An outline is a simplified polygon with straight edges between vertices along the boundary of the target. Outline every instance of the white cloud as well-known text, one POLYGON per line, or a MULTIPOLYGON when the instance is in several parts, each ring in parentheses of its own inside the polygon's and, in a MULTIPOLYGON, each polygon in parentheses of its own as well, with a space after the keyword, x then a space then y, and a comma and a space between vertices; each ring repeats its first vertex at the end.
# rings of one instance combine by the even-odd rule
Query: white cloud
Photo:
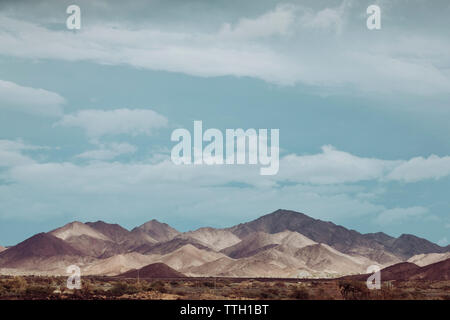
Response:
POLYGON ((114 110, 83 110, 73 114, 64 115, 61 120, 54 124, 55 126, 70 127, 76 127, 84 129, 89 137, 96 138, 106 135, 129 134, 134 135, 143 134, 150 135, 153 130, 167 126, 168 121, 167 118, 152 110, 142 109, 116 109, 114 110))
POLYGON ((432 155, 427 158, 421 157, 416 157, 404 162, 400 165, 393 169, 387 177, 387 179, 392 180, 398 180, 408 182, 414 182, 427 179, 439 179, 450 175, 450 156, 438 157, 440 156, 432 155))
POLYGON ((450 75, 440 66, 447 65, 450 43, 447 37, 414 35, 414 39, 393 30, 380 41, 367 36, 367 31, 362 27, 364 34, 350 32, 346 26, 349 7, 344 2, 341 6, 315 10, 280 4, 274 9, 253 18, 241 18, 235 25, 221 23, 222 27, 217 30, 205 30, 201 32, 173 31, 174 29, 140 26, 98 24, 85 26, 77 33, 53 30, 28 22, 0 15, 0 54, 36 59, 53 59, 71 61, 91 61, 103 64, 126 65, 154 70, 161 70, 205 77, 224 76, 248 76, 283 85, 301 83, 332 92, 338 88, 341 93, 343 87, 373 93, 402 93, 428 95, 450 92, 450 75))
POLYGON ((365 158, 356 156, 346 152, 340 151, 331 146, 322 146, 322 153, 311 155, 297 155, 293 154, 284 157, 280 164, 280 174, 275 179, 281 178, 290 181, 302 183, 323 184, 333 184, 357 182, 367 180, 376 180, 382 177, 393 168, 402 161, 390 161, 372 158, 365 158))
POLYGON ((99 160, 110 160, 122 155, 135 153, 138 149, 136 147, 130 144, 126 143, 111 143, 106 145, 100 144, 99 148, 94 150, 89 150, 82 153, 76 156, 76 157, 84 159, 99 160))
POLYGON ((429 211, 427 208, 418 206, 413 207, 405 208, 398 208, 388 209, 382 212, 375 218, 375 222, 381 225, 392 225, 397 224, 416 219, 421 219, 428 215, 429 211))
MULTIPOLYGON (((322 153, 307 155, 290 154, 280 159, 280 169, 278 174, 273 176, 262 176, 258 174, 260 165, 247 165, 227 166, 223 165, 203 166, 176 166, 170 160, 170 155, 167 149, 162 153, 158 151, 145 162, 129 164, 123 163, 117 163, 111 164, 111 170, 118 172, 127 171, 126 177, 130 177, 134 171, 138 180, 147 178, 155 181, 193 183, 204 186, 219 185, 235 182, 243 183, 257 187, 272 187, 289 182, 321 186, 322 190, 326 186, 338 185, 341 190, 344 184, 350 184, 365 181, 375 181, 384 182, 393 180, 412 182, 433 178, 437 179, 450 175, 442 169, 442 159, 446 163, 448 157, 441 158, 434 156, 428 157, 434 161, 426 161, 426 165, 411 165, 417 158, 409 160, 388 160, 360 157, 337 149, 330 145, 322 147, 322 153)), ((0 140, 0 150, 3 154, 2 160, 4 166, 12 166, 22 163, 31 163, 44 170, 48 164, 38 164, 28 156, 23 155, 22 151, 43 148, 24 144, 20 141, 0 140)), ((127 143, 100 143, 93 139, 94 144, 99 148, 86 151, 75 156, 78 158, 94 160, 111 160, 121 155, 130 154, 137 152, 136 147, 127 143)), ((73 122, 86 129, 91 136, 97 137, 104 134, 129 133, 148 133, 153 127, 143 126, 119 128, 102 123, 101 118, 94 117, 96 121, 85 121, 86 117, 82 116, 73 122), (105 126, 98 131, 90 132, 90 127, 105 126)), ((372 198, 377 195, 371 193, 367 194, 360 190, 359 198, 372 198)), ((71 163, 54 163, 52 166, 71 167, 71 163)), ((110 168, 106 161, 102 168, 110 168)), ((71 117, 69 123, 73 125, 71 117)), ((118 118, 122 118, 113 112, 118 118)), ((111 174, 107 169, 107 175, 111 174)), ((62 178, 63 174, 57 174, 62 178)), ((72 177, 66 177, 69 181, 72 177)))
POLYGON ((46 150, 50 149, 49 147, 32 145, 26 143, 19 139, 17 140, 4 140, 0 139, 0 166, 8 167, 32 164, 36 162, 29 156, 23 154, 24 152, 29 151, 46 150))
MULTIPOLYGON (((7 218, 14 212, 15 217, 47 214, 51 215, 70 214, 88 218, 93 215, 97 218, 121 217, 122 213, 132 211, 135 216, 145 217, 148 213, 148 203, 152 203, 152 209, 156 212, 169 212, 174 215, 193 214, 196 218, 212 224, 219 214, 226 219, 237 219, 247 212, 259 214, 280 208, 288 208, 302 211, 317 218, 336 220, 366 216, 373 217, 375 223, 385 226, 413 220, 420 220, 432 218, 426 207, 388 208, 373 202, 377 190, 361 186, 343 184, 369 179, 379 179, 395 162, 359 157, 325 146, 321 154, 308 156, 291 156, 291 167, 285 167, 286 172, 274 177, 260 176, 256 166, 176 166, 170 160, 169 155, 163 155, 156 161, 122 163, 100 161, 107 158, 111 159, 120 153, 133 152, 133 146, 125 144, 105 144, 82 157, 99 159, 81 164, 48 162, 39 163, 27 157, 24 162, 10 161, 10 167, 1 173, 0 178, 14 183, 0 186, 0 218, 7 218), (290 175, 301 184, 280 186, 276 184, 290 175), (232 187, 232 183, 241 183, 250 187, 232 187), (134 199, 131 202, 123 199, 134 199)), ((32 147, 15 141, 0 141, 0 150, 14 151, 15 157, 32 147)))
POLYGON ((22 154, 22 150, 33 148, 25 144, 22 141, 0 140, 0 167, 3 166, 7 167, 34 163, 34 161, 29 157, 22 154))
POLYGON ((12 82, 0 80, 0 108, 7 108, 12 110, 16 110, 28 113, 45 116, 60 116, 62 113, 62 106, 65 102, 64 98, 56 93, 45 90, 22 86, 12 82))
POLYGON ((283 36, 289 34, 295 20, 295 15, 296 7, 292 5, 278 5, 274 10, 253 19, 245 18, 240 19, 238 23, 234 27, 228 23, 224 23, 219 33, 219 37, 238 39, 250 39, 255 38, 277 36, 275 35, 283 36))
POLYGON ((148 214, 148 204, 151 203, 153 212, 165 212, 177 215, 186 215, 193 214, 193 218, 213 222, 219 214, 225 219, 220 223, 226 223, 228 219, 240 217, 245 212, 269 212, 281 207, 286 207, 303 211, 319 217, 352 217, 376 213, 385 208, 351 196, 354 191, 346 188, 312 187, 298 185, 275 188, 271 185, 257 182, 265 179, 260 177, 257 170, 239 166, 217 167, 175 166, 169 159, 156 163, 89 162, 82 165, 70 163, 32 163, 28 165, 13 167, 3 174, 3 179, 15 182, 9 185, 0 185, 0 217, 4 218, 14 213, 15 217, 39 215, 43 218, 46 215, 73 214, 88 218, 93 215, 97 218, 110 218, 132 212, 134 216, 144 217, 148 214), (254 179, 254 188, 237 188, 225 185, 235 182, 244 181, 254 179))
POLYGON ((18 139, 16 140, 0 140, 0 149, 13 151, 30 150, 48 149, 48 147, 39 146, 28 144, 21 140, 22 139, 18 139))
POLYGON ((332 184, 353 183, 363 181, 375 180, 384 181, 401 181, 410 183, 430 179, 439 179, 450 176, 450 156, 439 157, 433 154, 427 158, 417 157, 407 160, 387 160, 361 157, 342 151, 336 149, 332 146, 322 146, 322 153, 310 155, 288 155, 281 159, 279 174, 274 179, 301 183, 324 184, 332 184))
POLYGON ((306 8, 302 8, 302 15, 298 19, 303 28, 304 27, 318 29, 326 29, 329 31, 334 29, 337 33, 341 32, 343 27, 345 24, 346 15, 348 7, 348 1, 343 1, 339 7, 333 8, 326 8, 316 12, 310 9, 306 8))

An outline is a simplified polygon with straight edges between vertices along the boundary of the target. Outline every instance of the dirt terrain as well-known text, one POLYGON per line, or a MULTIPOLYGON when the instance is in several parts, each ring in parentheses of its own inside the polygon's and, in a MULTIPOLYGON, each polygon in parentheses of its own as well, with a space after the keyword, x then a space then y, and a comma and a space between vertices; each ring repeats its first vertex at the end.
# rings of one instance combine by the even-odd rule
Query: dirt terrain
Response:
POLYGON ((83 277, 81 290, 70 290, 66 288, 66 277, 12 276, 1 276, 0 281, 0 300, 42 299, 47 300, 72 299, 94 300, 117 299, 140 299, 144 300, 161 299, 254 299, 263 300, 267 299, 314 300, 414 300, 450 300, 450 281, 426 281, 422 280, 406 281, 383 281, 381 290, 368 290, 364 281, 348 280, 333 280, 263 279, 199 278, 145 279, 126 279, 115 277, 83 277))

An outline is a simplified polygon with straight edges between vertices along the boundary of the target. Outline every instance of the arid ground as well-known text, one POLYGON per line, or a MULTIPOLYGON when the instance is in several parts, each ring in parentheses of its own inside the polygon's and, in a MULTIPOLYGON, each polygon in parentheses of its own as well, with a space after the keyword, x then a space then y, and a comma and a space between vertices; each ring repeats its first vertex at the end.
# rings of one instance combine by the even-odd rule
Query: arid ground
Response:
POLYGON ((194 278, 166 279, 121 279, 110 277, 86 277, 82 279, 82 288, 78 290, 67 290, 65 277, 12 276, 1 276, 0 281, 0 299, 12 300, 23 299, 85 299, 89 300, 122 299, 140 299, 144 300, 163 299, 264 299, 276 300, 280 299, 319 300, 355 300, 367 299, 390 300, 428 300, 432 299, 445 300, 450 300, 450 281, 384 281, 381 290, 368 290, 364 281, 345 280, 256 279, 194 278))

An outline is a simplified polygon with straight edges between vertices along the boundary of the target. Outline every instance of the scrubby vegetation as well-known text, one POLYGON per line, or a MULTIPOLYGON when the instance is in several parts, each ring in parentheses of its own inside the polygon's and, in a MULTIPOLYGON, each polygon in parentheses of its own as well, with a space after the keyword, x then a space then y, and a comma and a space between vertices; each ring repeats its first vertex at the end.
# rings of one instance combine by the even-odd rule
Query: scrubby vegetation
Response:
POLYGON ((450 281, 413 281, 400 281, 384 282, 381 290, 368 290, 364 282, 345 280, 285 280, 257 279, 253 280, 245 279, 174 279, 158 280, 146 279, 142 280, 93 277, 86 277, 82 279, 82 288, 78 290, 69 290, 66 286, 66 278, 60 277, 14 276, 0 276, 0 299, 259 299, 287 299, 302 300, 345 299, 350 300, 373 299, 400 299, 404 300, 423 299, 450 299, 450 281))

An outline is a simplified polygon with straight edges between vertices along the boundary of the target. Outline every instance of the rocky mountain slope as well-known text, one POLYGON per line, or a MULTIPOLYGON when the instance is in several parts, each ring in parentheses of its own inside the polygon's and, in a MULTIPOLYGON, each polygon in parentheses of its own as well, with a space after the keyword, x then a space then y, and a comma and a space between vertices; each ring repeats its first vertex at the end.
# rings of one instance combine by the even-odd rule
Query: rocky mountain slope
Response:
MULTIPOLYGON (((102 221, 82 223, 74 222, 46 233, 40 233, 0 253, 0 273, 36 273, 65 274, 66 267, 72 263, 80 266, 83 274, 117 276, 133 269, 137 270, 151 264, 160 263, 185 275, 194 276, 259 277, 335 277, 365 273, 367 266, 375 264, 385 268, 396 264, 400 270, 439 263, 449 258, 450 250, 418 237, 410 235, 403 235, 397 238, 381 233, 362 234, 330 222, 322 221, 294 211, 278 210, 252 221, 224 229, 204 228, 182 233, 164 223, 153 219, 130 231, 117 224, 110 224, 102 221), (397 265, 408 261, 416 264, 397 265)), ((434 271, 428 271, 424 277, 430 278, 434 271)))
POLYGON ((381 233, 364 235, 354 230, 350 230, 331 222, 327 222, 312 218, 304 214, 287 210, 278 210, 270 214, 261 217, 255 220, 232 227, 227 229, 242 239, 248 234, 260 231, 271 234, 281 232, 286 230, 297 232, 318 243, 323 243, 328 245, 343 253, 361 255, 378 263, 383 265, 396 263, 408 258, 416 254, 425 253, 446 252, 448 248, 443 248, 424 239, 409 235, 403 235, 397 239, 381 233))
POLYGON ((447 253, 432 253, 415 255, 407 260, 407 261, 415 264, 419 266, 424 266, 449 259, 450 259, 450 252, 445 252, 447 253))

